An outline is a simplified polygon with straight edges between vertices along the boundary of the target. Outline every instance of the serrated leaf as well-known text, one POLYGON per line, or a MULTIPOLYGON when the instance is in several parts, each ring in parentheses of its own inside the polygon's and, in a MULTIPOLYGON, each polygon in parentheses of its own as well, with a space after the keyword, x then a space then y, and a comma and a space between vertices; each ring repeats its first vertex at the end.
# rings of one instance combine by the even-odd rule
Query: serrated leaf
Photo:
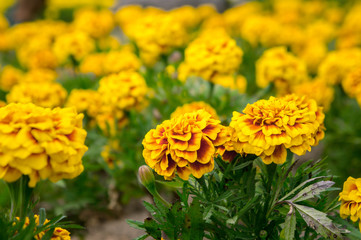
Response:
POLYGON ((284 240, 293 240, 294 238, 295 231, 296 227, 296 215, 292 205, 290 205, 290 211, 287 215, 285 220, 285 224, 281 234, 281 239, 284 240))
POLYGON ((204 211, 203 216, 204 220, 206 220, 210 219, 210 218, 212 215, 213 209, 213 205, 210 205, 209 207, 208 205, 204 211))
POLYGON ((125 221, 129 224, 128 225, 136 229, 144 230, 144 223, 142 222, 129 219, 128 219, 125 221))
POLYGON ((294 202, 298 202, 306 200, 314 197, 318 195, 322 192, 327 190, 332 186, 334 185, 334 182, 330 181, 319 181, 321 182, 317 182, 305 188, 298 193, 290 200, 288 201, 294 202))
POLYGON ((333 224, 331 219, 328 218, 326 214, 317 210, 313 208, 301 205, 296 204, 292 204, 299 212, 302 217, 310 228, 314 229, 315 231, 324 237, 328 239, 337 239, 341 240, 343 239, 339 229, 333 224))
POLYGON ((280 199, 279 202, 283 201, 284 200, 295 193, 304 186, 308 183, 314 181, 318 179, 325 178, 325 176, 319 176, 321 177, 316 177, 308 180, 300 184, 290 192, 280 199))
POLYGON ((154 219, 150 218, 146 218, 144 221, 144 228, 145 228, 147 233, 156 239, 160 239, 161 237, 161 231, 159 227, 157 222, 154 219))

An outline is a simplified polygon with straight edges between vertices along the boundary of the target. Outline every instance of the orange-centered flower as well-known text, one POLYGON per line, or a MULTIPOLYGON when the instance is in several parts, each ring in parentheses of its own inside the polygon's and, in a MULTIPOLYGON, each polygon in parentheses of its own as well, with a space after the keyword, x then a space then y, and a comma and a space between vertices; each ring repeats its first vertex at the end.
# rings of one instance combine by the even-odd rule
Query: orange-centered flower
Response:
POLYGON ((174 177, 176 171, 181 179, 188 180, 190 173, 195 177, 199 178, 204 174, 213 170, 214 166, 214 158, 217 147, 222 145, 226 141, 226 137, 222 135, 225 127, 220 125, 220 121, 213 119, 211 115, 204 110, 198 110, 198 111, 184 114, 170 120, 166 120, 155 129, 150 130, 146 135, 143 141, 144 150, 143 155, 145 162, 159 174, 163 176, 167 179, 174 177))
POLYGON ((236 137, 236 142, 232 145, 238 153, 254 154, 260 156, 265 164, 269 164, 273 162, 277 164, 282 164, 285 162, 287 155, 286 149, 290 149, 295 154, 302 155, 311 150, 311 146, 317 145, 320 139, 324 138, 323 125, 324 115, 321 108, 317 106, 315 100, 309 99, 295 95, 288 95, 281 98, 270 97, 270 100, 260 100, 252 104, 248 104, 243 113, 234 112, 230 127, 234 128, 236 137))
MULTIPOLYGON (((361 219, 361 178, 356 179, 352 177, 349 177, 345 183, 344 181, 343 190, 339 195, 339 201, 341 201, 340 214, 341 218, 347 218, 349 215, 353 222, 355 222, 359 219, 361 219)), ((359 228, 361 232, 361 222, 359 222, 359 228)))

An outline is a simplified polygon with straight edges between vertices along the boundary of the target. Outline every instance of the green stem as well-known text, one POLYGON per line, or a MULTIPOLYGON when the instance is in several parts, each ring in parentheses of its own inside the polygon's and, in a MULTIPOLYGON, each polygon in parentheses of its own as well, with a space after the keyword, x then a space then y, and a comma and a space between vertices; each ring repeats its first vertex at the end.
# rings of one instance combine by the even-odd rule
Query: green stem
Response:
POLYGON ((215 85, 213 82, 210 82, 210 89, 209 93, 208 100, 211 100, 213 96, 215 85))
POLYGON ((172 207, 171 206, 171 204, 167 201, 156 191, 153 195, 153 197, 159 201, 163 204, 168 208, 172 207))

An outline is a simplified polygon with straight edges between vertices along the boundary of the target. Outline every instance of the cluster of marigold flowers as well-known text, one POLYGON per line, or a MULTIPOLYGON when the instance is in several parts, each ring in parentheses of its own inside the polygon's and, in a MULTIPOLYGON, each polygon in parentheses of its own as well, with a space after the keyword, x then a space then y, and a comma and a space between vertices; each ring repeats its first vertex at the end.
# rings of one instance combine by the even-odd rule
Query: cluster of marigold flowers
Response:
POLYGON ((170 120, 165 121, 147 133, 143 141, 144 150, 143 155, 146 163, 158 173, 168 179, 174 177, 176 172, 181 179, 188 179, 190 174, 198 178, 214 169, 214 157, 221 155, 223 160, 232 161, 238 154, 242 155, 253 154, 259 156, 265 164, 283 164, 287 157, 287 149, 296 154, 303 155, 319 142, 324 136, 324 114, 322 108, 318 106, 315 100, 303 96, 301 97, 293 94, 277 98, 271 97, 267 100, 260 100, 252 104, 248 104, 243 113, 235 112, 229 126, 222 126, 214 110, 203 103, 194 103, 177 109, 170 120))

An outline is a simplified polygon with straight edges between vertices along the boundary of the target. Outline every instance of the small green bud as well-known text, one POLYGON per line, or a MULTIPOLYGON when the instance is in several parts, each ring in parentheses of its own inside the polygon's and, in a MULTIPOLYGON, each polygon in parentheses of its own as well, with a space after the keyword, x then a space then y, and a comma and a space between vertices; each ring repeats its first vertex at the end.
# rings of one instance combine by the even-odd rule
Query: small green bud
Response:
POLYGON ((143 165, 139 167, 138 173, 140 182, 148 189, 149 187, 153 187, 155 183, 155 178, 151 168, 150 167, 146 165, 143 165))
POLYGON ((261 230, 260 233, 260 238, 262 239, 266 239, 267 235, 267 231, 263 230, 261 230))

